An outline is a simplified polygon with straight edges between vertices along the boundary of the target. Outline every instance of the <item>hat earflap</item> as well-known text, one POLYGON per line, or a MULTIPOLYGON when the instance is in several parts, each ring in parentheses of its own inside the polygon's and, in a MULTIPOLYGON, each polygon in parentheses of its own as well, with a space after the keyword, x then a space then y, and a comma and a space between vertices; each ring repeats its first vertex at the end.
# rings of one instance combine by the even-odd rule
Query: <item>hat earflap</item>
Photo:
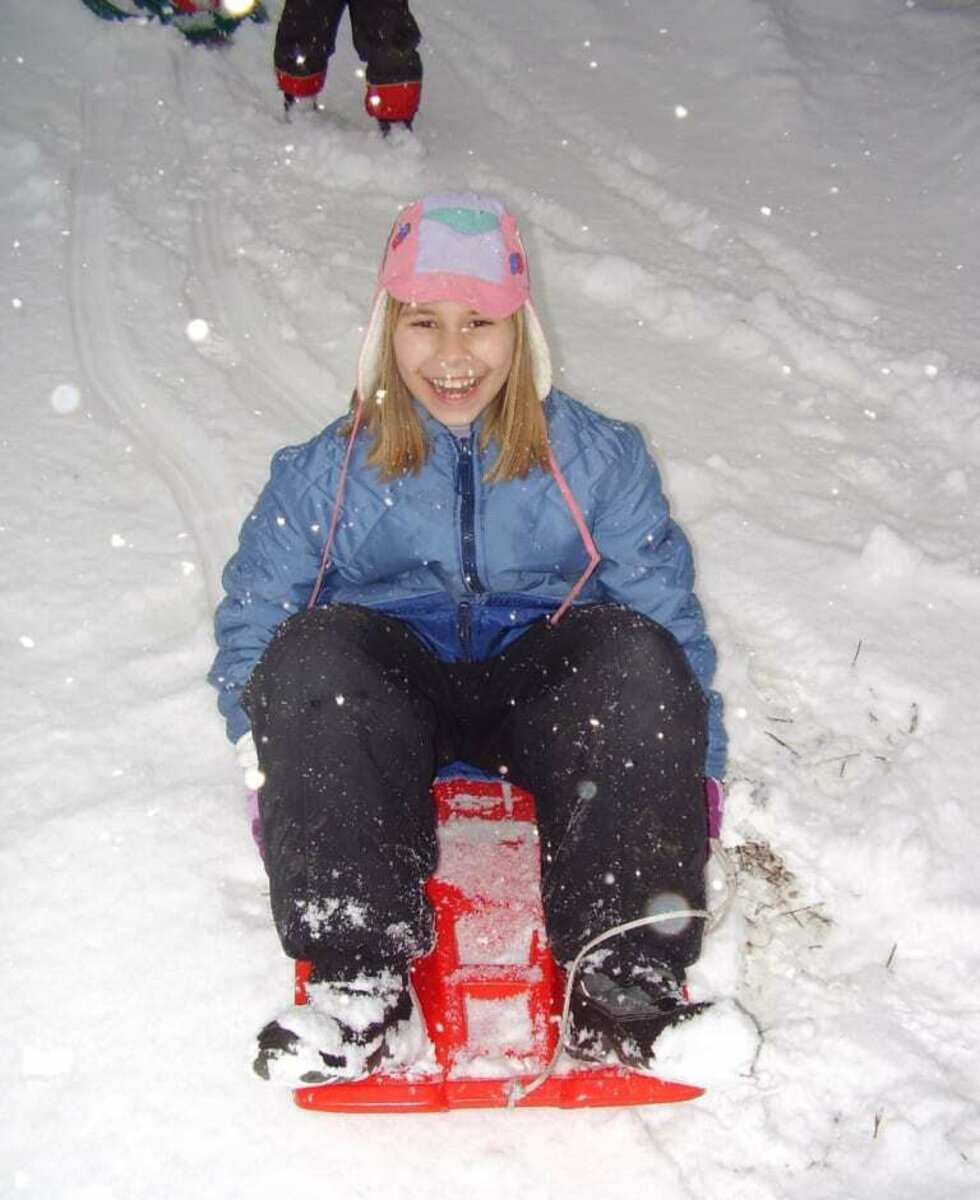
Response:
POLYGON ((543 402, 551 391, 553 382, 551 357, 546 337, 536 312, 529 300, 524 304, 525 334, 528 344, 535 389, 539 399, 543 402))
POLYGON ((387 301, 387 293, 381 289, 376 295, 363 340, 357 366, 357 393, 361 403, 374 396, 380 378, 383 349, 384 326, 387 301))

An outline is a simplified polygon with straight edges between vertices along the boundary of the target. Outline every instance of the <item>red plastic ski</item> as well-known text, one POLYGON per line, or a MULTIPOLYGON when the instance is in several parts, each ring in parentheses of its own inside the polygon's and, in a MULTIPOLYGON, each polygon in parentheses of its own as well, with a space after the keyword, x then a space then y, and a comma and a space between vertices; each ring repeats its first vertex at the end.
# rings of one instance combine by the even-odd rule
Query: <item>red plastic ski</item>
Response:
MULTIPOLYGON (((675 1102, 698 1097, 702 1089, 611 1066, 588 1066, 566 1059, 542 1082, 523 1094, 545 1071, 557 1045, 564 981, 547 944, 540 894, 540 866, 533 797, 504 782, 453 778, 438 781, 433 788, 439 835, 439 867, 426 888, 435 913, 436 943, 433 952, 413 965, 412 977, 433 1048, 433 1059, 407 1072, 374 1075, 359 1081, 296 1089, 295 1100, 302 1108, 338 1112, 435 1112, 454 1108, 551 1106, 558 1107, 616 1106, 675 1102)), ((296 1004, 304 1004, 308 964, 296 964, 296 1004)))

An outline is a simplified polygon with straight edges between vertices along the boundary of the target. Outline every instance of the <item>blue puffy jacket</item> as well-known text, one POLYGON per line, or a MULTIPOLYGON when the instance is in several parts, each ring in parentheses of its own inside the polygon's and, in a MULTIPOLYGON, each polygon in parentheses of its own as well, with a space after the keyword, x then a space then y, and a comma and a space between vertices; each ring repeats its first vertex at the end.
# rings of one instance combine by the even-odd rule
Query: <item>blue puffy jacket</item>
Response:
MULTIPOLYGON (((476 436, 461 440, 420 408, 431 448, 422 472, 384 482, 366 462, 369 439, 361 433, 355 445, 331 559, 315 604, 345 602, 375 608, 403 619, 442 660, 482 659, 496 654, 544 615, 556 609, 583 572, 589 558, 569 509, 551 473, 536 468, 525 478, 487 486, 483 479, 495 456, 492 444, 483 452, 476 436)), ((590 530, 602 559, 575 603, 616 602, 647 615, 674 635, 711 702, 705 774, 723 777, 726 745, 719 696, 709 690, 717 659, 693 588, 693 566, 688 540, 670 517, 658 474, 637 429, 601 415, 556 390, 544 401, 551 449, 590 530)), ((216 613, 217 656, 210 673, 232 741, 250 728, 238 696, 279 623, 307 606, 316 579, 346 447, 341 418, 304 445, 283 449, 274 456, 270 479, 241 530, 239 549, 224 568, 225 597, 216 613)))

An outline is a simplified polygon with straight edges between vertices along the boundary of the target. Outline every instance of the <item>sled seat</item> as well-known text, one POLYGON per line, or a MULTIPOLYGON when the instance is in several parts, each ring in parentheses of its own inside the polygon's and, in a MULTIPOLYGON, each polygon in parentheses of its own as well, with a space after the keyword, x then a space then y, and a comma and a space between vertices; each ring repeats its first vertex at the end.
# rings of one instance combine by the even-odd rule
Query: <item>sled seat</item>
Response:
MULTIPOLYGON (((438 779, 433 786, 439 846, 439 866, 426 888, 435 918, 435 946, 431 953, 412 964, 412 980, 433 1048, 430 1058, 408 1071, 376 1074, 363 1080, 296 1089, 294 1096, 299 1107, 333 1112, 429 1112, 471 1107, 606 1106, 676 1102, 702 1095, 701 1089, 612 1066, 594 1066, 563 1059, 557 1070, 525 1097, 520 1091, 544 1072, 557 1046, 565 980, 548 946, 540 892, 540 862, 533 796, 502 780, 456 776, 438 779)), ((305 1004, 309 963, 296 964, 295 1003, 305 1004)))

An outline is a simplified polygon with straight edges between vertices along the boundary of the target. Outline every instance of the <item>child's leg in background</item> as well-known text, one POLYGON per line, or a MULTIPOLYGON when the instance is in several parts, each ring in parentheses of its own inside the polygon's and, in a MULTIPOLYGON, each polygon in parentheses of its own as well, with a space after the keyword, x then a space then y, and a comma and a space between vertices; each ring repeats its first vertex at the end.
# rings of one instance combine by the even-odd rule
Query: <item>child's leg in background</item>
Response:
POLYGON ((265 781, 259 795, 274 918, 284 950, 290 957, 312 960, 318 978, 345 979, 385 967, 399 969, 431 945, 431 915, 422 887, 436 865, 435 825, 429 788, 435 768, 441 665, 401 622, 360 607, 340 605, 306 611, 281 625, 252 676, 244 696, 265 781))
POLYGON ((365 100, 366 112, 383 122, 411 122, 417 111, 421 95, 422 63, 417 50, 422 35, 408 5, 408 0, 350 0, 349 6, 354 46, 358 55, 366 65, 367 92, 365 100))
MULTIPOLYGON (((466 749, 487 770, 506 768, 509 779, 535 793, 541 837, 543 896, 552 946, 559 963, 571 960, 587 941, 616 924, 674 909, 703 909, 707 834, 702 785, 707 703, 675 639, 649 619, 619 606, 596 605, 570 610, 556 627, 537 626, 490 664, 487 719, 481 749, 466 749)), ((703 921, 691 919, 624 935, 605 944, 624 967, 655 959, 680 972, 699 956, 703 921)))
POLYGON ((348 0, 286 0, 276 32, 274 60, 279 86, 286 96, 294 98, 317 95, 324 85, 329 57, 334 53, 339 24, 348 0))

